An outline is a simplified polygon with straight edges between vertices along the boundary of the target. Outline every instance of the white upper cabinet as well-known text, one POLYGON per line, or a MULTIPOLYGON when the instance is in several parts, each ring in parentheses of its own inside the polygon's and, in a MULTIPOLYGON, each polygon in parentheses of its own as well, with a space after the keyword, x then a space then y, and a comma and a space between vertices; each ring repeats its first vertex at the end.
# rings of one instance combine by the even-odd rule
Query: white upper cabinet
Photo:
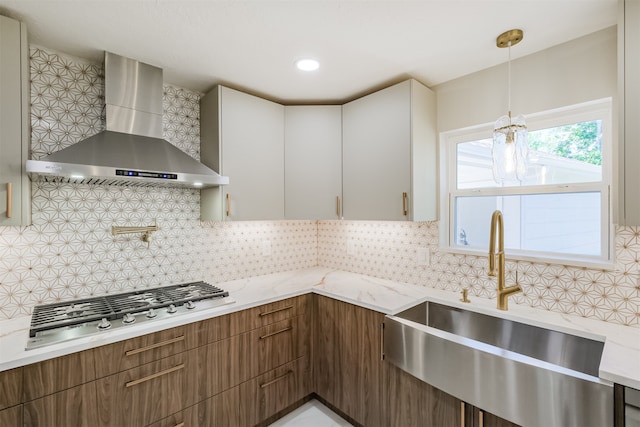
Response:
POLYGON ((285 111, 285 213, 287 219, 337 219, 341 217, 342 179, 342 106, 286 106, 285 111))
POLYGON ((29 132, 28 110, 29 106, 29 73, 27 35, 26 26, 18 21, 0 15, 0 226, 10 226, 29 225, 31 221, 30 208, 31 197, 29 180, 25 170, 25 165, 28 158, 29 132))
POLYGON ((201 190, 201 220, 276 220, 284 218, 284 106, 241 92, 222 86, 218 86, 201 99, 201 162, 222 174, 230 178, 230 185, 201 190))
POLYGON ((413 79, 403 82, 343 105, 343 194, 344 198, 343 215, 346 220, 408 220, 421 221, 437 219, 436 168, 436 106, 435 93, 413 79))
POLYGON ((635 226, 640 226, 640 193, 637 186, 640 181, 640 170, 638 166, 640 160, 640 97, 640 1, 634 0, 620 0, 619 40, 618 63, 620 94, 620 110, 619 151, 620 155, 619 160, 620 171, 619 182, 620 188, 618 196, 620 201, 618 217, 620 225, 635 226))

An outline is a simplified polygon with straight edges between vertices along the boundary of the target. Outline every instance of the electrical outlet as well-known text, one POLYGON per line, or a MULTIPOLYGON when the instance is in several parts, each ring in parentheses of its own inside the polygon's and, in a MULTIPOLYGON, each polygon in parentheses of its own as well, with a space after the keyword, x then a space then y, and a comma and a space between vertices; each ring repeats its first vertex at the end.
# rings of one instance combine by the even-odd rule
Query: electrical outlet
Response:
POLYGON ((269 240, 263 240, 262 245, 262 255, 266 257, 271 255, 271 241, 269 240))
POLYGON ((429 248, 421 248, 423 247, 416 249, 416 264, 419 266, 429 266, 430 264, 430 253, 429 248))

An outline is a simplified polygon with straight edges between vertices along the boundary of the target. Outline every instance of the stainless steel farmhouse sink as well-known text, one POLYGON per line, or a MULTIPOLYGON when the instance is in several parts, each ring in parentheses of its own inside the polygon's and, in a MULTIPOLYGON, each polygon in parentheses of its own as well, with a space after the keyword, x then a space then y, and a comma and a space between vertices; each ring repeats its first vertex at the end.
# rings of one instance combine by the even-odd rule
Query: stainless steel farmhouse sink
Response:
POLYGON ((602 342, 432 302, 425 302, 384 320, 384 349, 385 359, 420 379, 462 400, 508 420, 524 426, 593 426, 613 426, 613 384, 598 378, 598 368, 604 346, 602 342))

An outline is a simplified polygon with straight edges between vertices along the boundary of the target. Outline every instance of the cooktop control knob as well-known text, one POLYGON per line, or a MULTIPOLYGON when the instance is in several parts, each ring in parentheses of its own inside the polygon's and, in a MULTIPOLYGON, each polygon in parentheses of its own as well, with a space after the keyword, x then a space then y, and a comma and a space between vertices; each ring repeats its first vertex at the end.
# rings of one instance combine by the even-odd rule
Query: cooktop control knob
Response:
POLYGON ((156 311, 152 308, 150 308, 147 312, 146 317, 152 319, 150 318, 155 318, 157 315, 156 311))
POLYGON ((168 313, 172 314, 177 312, 177 309, 175 305, 174 304, 170 304, 167 310, 168 313))
POLYGON ((101 318, 103 319, 99 322, 97 327, 101 330, 105 330, 111 328, 111 323, 105 318, 101 318))
POLYGON ((184 304, 187 309, 194 309, 196 306, 194 302, 193 301, 189 301, 184 304))
POLYGON ((134 316, 130 313, 126 313, 123 317, 122 322, 125 324, 130 324, 135 322, 135 316, 134 316))

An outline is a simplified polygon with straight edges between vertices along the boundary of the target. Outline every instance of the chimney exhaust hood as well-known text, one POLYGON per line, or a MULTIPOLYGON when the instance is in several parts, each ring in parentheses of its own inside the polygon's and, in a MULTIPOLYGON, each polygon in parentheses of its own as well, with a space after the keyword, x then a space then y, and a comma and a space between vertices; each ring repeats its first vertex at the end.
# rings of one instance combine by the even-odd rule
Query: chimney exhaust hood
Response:
POLYGON ((162 138, 162 118, 163 76, 162 69, 105 51, 105 80, 106 130, 38 160, 27 160, 26 169, 32 179, 53 182, 64 182, 135 186, 178 187, 205 188, 229 184, 229 178, 218 174, 162 138))

